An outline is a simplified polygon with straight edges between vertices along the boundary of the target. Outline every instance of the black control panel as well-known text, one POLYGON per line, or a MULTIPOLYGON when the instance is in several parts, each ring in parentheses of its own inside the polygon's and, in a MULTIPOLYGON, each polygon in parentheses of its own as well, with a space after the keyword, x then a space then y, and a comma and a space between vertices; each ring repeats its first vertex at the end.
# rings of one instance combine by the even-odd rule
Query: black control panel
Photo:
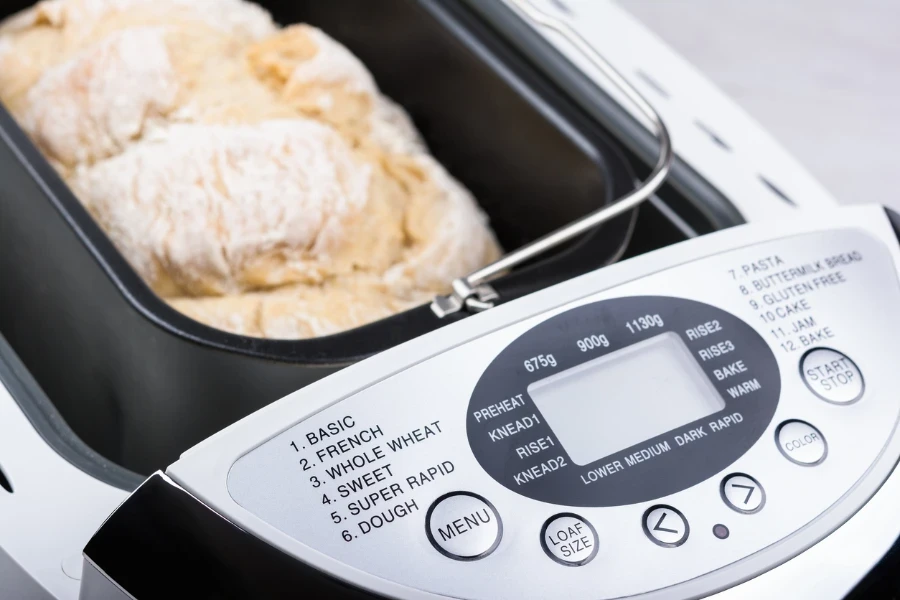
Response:
POLYGON ((592 507, 624 505, 656 499, 683 490, 719 473, 749 450, 768 427, 780 399, 780 376, 775 357, 764 339, 738 317, 711 305, 675 297, 639 296, 612 299, 581 306, 553 317, 532 328, 506 347, 483 373, 470 399, 467 418, 467 439, 480 465, 499 483, 525 497, 556 504, 592 507))

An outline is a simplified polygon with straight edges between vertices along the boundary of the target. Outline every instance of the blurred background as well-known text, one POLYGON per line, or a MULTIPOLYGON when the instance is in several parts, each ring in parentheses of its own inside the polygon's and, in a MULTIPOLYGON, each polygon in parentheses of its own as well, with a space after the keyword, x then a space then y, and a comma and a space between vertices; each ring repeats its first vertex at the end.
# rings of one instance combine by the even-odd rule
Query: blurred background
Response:
POLYGON ((900 122, 900 0, 618 0, 620 5, 638 18, 722 89, 764 127, 842 202, 879 201, 900 209, 900 192, 896 184, 900 122))

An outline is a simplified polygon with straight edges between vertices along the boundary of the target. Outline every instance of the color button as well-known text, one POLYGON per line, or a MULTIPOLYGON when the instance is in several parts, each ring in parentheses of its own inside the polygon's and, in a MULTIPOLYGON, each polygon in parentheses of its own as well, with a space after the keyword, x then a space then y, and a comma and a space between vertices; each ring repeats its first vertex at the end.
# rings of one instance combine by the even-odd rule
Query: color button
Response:
POLYGON ((776 432, 776 441, 783 455, 794 463, 806 466, 811 466, 819 464, 824 460, 827 454, 827 443, 820 431, 810 424, 799 420, 792 420, 781 423, 776 432))

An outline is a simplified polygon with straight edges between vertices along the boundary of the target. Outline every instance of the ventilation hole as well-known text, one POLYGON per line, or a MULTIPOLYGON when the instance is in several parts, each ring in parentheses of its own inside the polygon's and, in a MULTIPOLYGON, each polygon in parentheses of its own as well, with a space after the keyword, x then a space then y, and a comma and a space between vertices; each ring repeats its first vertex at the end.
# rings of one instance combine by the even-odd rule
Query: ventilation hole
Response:
POLYGON ((731 147, 720 137, 711 129, 699 120, 694 122, 694 123, 698 128, 709 136, 713 142, 723 149, 727 151, 731 151, 731 147))
POLYGON ((784 201, 792 206, 796 206, 795 202, 788 196, 779 188, 770 181, 763 176, 759 174, 759 178, 763 184, 769 188, 773 193, 779 197, 784 201))
POLYGON ((652 88, 658 93, 665 98, 670 98, 669 94, 657 81, 641 70, 637 70, 636 75, 641 78, 644 82, 652 88))
POLYGON ((12 485, 11 484, 1 469, 0 470, 0 488, 3 488, 7 493, 13 493, 12 485))
POLYGON ((570 7, 560 0, 550 0, 550 3, 562 12, 570 16, 574 16, 574 11, 570 7))

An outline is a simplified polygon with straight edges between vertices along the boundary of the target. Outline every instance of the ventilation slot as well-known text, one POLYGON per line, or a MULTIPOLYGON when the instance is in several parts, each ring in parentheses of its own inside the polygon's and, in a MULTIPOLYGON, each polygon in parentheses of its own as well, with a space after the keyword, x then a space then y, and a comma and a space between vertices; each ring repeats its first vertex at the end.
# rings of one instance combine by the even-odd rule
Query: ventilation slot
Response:
POLYGON ((796 206, 795 202, 788 196, 779 188, 770 181, 761 175, 759 175, 760 181, 772 192, 779 197, 788 204, 792 206, 796 206))
POLYGON ((4 490, 9 493, 13 493, 13 489, 11 484, 3 472, 2 468, 0 468, 0 487, 4 490))
POLYGON ((559 10, 567 15, 574 16, 574 11, 567 5, 561 0, 550 0, 550 3, 556 7, 559 10))
POLYGON ((638 70, 634 73, 640 78, 650 87, 660 95, 666 99, 670 98, 670 94, 654 79, 642 70, 638 70))
POLYGON ((708 135, 713 142, 723 149, 727 151, 731 151, 731 147, 720 137, 710 128, 700 121, 695 121, 695 126, 697 127, 707 135, 708 135))

